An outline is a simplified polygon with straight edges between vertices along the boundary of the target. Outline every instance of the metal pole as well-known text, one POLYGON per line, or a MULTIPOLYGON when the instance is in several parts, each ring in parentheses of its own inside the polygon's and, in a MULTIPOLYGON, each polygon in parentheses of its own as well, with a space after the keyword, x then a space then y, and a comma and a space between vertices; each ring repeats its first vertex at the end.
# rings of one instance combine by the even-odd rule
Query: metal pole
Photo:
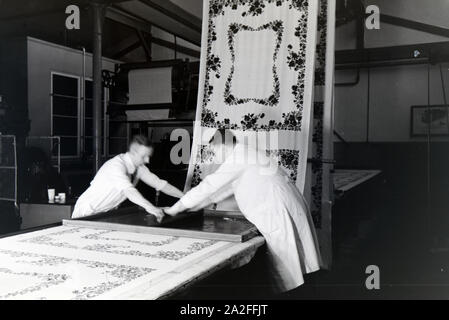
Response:
POLYGON ((93 59, 92 57, 93 65, 93 133, 94 137, 93 138, 94 172, 96 173, 99 169, 101 165, 101 122, 102 114, 101 116, 102 96, 101 98, 102 90, 102 35, 104 12, 104 7, 98 3, 92 3, 93 15, 93 59))

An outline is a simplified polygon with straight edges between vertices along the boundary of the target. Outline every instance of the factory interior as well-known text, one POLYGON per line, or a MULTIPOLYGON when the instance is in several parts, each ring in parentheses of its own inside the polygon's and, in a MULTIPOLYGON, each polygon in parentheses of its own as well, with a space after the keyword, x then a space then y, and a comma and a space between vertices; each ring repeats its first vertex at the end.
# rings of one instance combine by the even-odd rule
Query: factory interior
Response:
MULTIPOLYGON (((328 15, 324 100, 324 154, 306 156, 308 165, 316 164, 325 170, 314 188, 305 182, 304 194, 315 194, 318 183, 321 196, 313 209, 320 218, 314 220, 324 262, 319 271, 304 275, 304 284, 290 291, 274 294, 267 288, 263 255, 266 249, 262 235, 246 240, 252 228, 231 218, 223 218, 243 233, 232 230, 233 241, 190 240, 188 218, 172 229, 182 229, 180 234, 168 232, 157 245, 153 241, 146 249, 138 232, 118 241, 111 235, 125 232, 85 228, 86 224, 69 224, 76 201, 87 188, 102 164, 127 150, 133 136, 142 135, 149 139, 154 149, 148 168, 159 177, 184 191, 193 160, 175 163, 169 159, 173 148, 180 140, 172 134, 180 129, 188 133, 190 147, 195 144, 194 121, 198 118, 204 84, 201 73, 215 61, 203 61, 207 25, 204 1, 219 6, 233 1, 200 0, 0 0, 0 299, 76 298, 181 299, 449 299, 449 196, 449 147, 449 2, 445 0, 325 0, 328 15), (74 289, 55 276, 51 281, 26 275, 24 270, 62 275, 68 267, 82 289, 74 289), (380 10, 380 28, 368 28, 366 7, 375 4, 380 10), (367 289, 368 266, 377 266, 380 273, 380 289, 367 289), (77 250, 82 251, 77 261, 82 267, 60 262, 77 250), (173 251, 151 265, 166 244, 173 251), (103 265, 91 269, 89 260, 95 253, 103 265), (28 263, 18 261, 10 250, 17 250, 28 263), (71 227, 72 231, 61 237, 56 231, 71 227), (57 201, 49 201, 49 189, 54 189, 57 201), (100 282, 102 272, 114 281, 100 282), (68 17, 74 13, 71 29, 67 25, 68 17), (79 8, 79 25, 73 10, 79 8), (185 238, 188 244, 170 242, 185 238)), ((140 182, 135 188, 156 207, 172 206, 178 200, 140 182)), ((137 206, 126 199, 117 210, 138 211, 137 206)), ((255 1, 251 5, 274 6, 276 1, 255 1)), ((312 104, 313 94, 304 98, 312 104)), ((238 90, 252 92, 250 86, 238 90)), ((320 1, 309 0, 310 7, 320 1)))

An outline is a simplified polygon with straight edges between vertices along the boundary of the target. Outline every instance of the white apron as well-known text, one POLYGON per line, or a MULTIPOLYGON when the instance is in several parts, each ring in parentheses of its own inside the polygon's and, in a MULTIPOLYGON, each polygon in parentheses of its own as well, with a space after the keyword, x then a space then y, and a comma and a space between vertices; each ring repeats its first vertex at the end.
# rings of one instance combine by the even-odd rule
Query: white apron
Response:
POLYGON ((255 225, 265 238, 270 255, 278 289, 282 291, 287 291, 295 288, 304 283, 303 274, 318 271, 320 264, 320 257, 318 243, 310 214, 304 199, 293 183, 290 182, 285 172, 278 166, 276 161, 267 155, 245 145, 237 144, 234 148, 232 153, 216 171, 206 176, 201 183, 186 193, 180 200, 184 207, 198 209, 213 203, 217 203, 234 194, 236 202, 240 210, 247 219, 255 225))
POLYGON ((319 270, 320 260, 319 248, 315 232, 307 206, 301 194, 297 189, 281 171, 274 175, 268 175, 260 174, 258 167, 246 169, 242 176, 233 183, 234 196, 241 211, 247 219, 255 225, 265 238, 271 262, 274 283, 281 292, 294 289, 304 283, 303 274, 319 270))

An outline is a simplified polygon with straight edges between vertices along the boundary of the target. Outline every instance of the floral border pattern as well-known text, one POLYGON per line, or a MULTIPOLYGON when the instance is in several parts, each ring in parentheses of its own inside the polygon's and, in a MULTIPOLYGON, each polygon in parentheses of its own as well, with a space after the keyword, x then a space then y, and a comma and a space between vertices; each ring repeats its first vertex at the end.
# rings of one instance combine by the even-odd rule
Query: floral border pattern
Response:
MULTIPOLYGON (((299 162, 299 157, 300 153, 298 150, 282 149, 275 150, 267 150, 266 152, 267 156, 270 156, 278 160, 278 165, 282 167, 289 173, 289 177, 294 184, 297 178, 297 169, 299 162)), ((191 184, 192 188, 199 184, 202 180, 201 175, 202 174, 200 165, 209 162, 213 161, 214 154, 210 149, 208 145, 202 145, 198 153, 191 184)))
MULTIPOLYGON (((156 269, 140 267, 134 267, 125 265, 92 261, 81 259, 72 259, 56 256, 26 252, 0 249, 0 253, 15 258, 22 258, 15 261, 16 263, 33 265, 38 266, 52 266, 65 265, 73 262, 79 264, 84 265, 89 268, 101 268, 105 270, 101 273, 117 278, 114 281, 102 282, 95 286, 82 287, 81 289, 71 291, 74 295, 73 299, 80 299, 82 300, 96 297, 119 286, 155 271, 156 269), (24 260, 24 258, 33 259, 38 260, 24 260)), ((30 286, 20 290, 14 291, 0 297, 0 299, 8 299, 39 291, 47 288, 61 284, 70 279, 69 275, 65 274, 30 272, 16 272, 6 268, 0 268, 0 273, 5 273, 10 275, 27 276, 38 278, 41 281, 36 285, 30 286)))
POLYGON ((276 150, 267 150, 266 153, 271 156, 277 159, 279 165, 286 169, 289 174, 289 177, 292 182, 295 183, 297 178, 297 169, 299 162, 299 158, 300 152, 297 150, 281 149, 276 150))
MULTIPOLYGON (((57 247, 72 249, 84 250, 107 253, 111 253, 125 255, 159 259, 174 260, 176 261, 212 245, 218 241, 194 242, 184 251, 178 250, 162 250, 155 253, 149 253, 131 249, 131 246, 117 245, 109 243, 98 243, 85 246, 78 246, 65 242, 60 242, 56 241, 50 236, 64 234, 65 231, 34 237, 19 241, 23 242, 41 245, 47 245, 57 247)), ((168 239, 160 242, 144 242, 125 239, 117 239, 109 238, 109 240, 119 240, 132 243, 137 243, 148 246, 160 246, 172 243, 180 237, 169 237, 168 239)), ((104 233, 101 232, 88 235, 81 237, 83 238, 93 240, 108 240, 99 236, 104 233)), ((70 233, 74 230, 70 229, 66 231, 70 233)))
POLYGON ((209 145, 201 145, 198 151, 192 177, 191 186, 192 188, 198 185, 202 180, 201 176, 202 174, 201 165, 212 162, 215 155, 213 151, 210 147, 209 145))
MULTIPOLYGON (((210 0, 209 11, 206 53, 206 59, 207 63, 203 91, 202 104, 201 125, 205 127, 261 131, 280 130, 286 130, 301 131, 301 126, 304 97, 305 63, 305 55, 307 32, 307 16, 308 0, 259 0, 255 1, 245 0, 210 0), (266 4, 274 3, 277 7, 282 5, 286 2, 290 3, 288 8, 297 10, 301 12, 301 17, 295 30, 295 36, 299 39, 300 47, 298 52, 293 51, 293 45, 288 45, 289 55, 286 62, 290 68, 298 72, 298 78, 297 83, 292 86, 291 91, 294 98, 294 102, 296 110, 282 114, 283 121, 277 122, 273 120, 266 124, 259 124, 259 120, 264 118, 264 113, 243 115, 242 120, 238 123, 232 123, 227 117, 222 121, 217 120, 218 113, 211 110, 207 107, 214 90, 211 80, 212 74, 215 73, 215 77, 220 77, 219 70, 221 63, 220 58, 212 53, 212 43, 217 40, 217 34, 214 19, 220 15, 224 15, 224 9, 229 8, 236 11, 239 6, 243 6, 247 9, 242 14, 242 16, 250 15, 255 16, 262 14, 265 9, 266 4)), ((234 99, 228 99, 229 103, 233 103, 234 99)), ((274 102, 276 98, 270 100, 274 102)))
MULTIPOLYGON (((312 140, 314 153, 313 156, 318 161, 312 162, 312 175, 313 173, 311 192, 311 212, 315 227, 317 228, 321 228, 322 222, 322 201, 323 179, 323 165, 321 161, 323 158, 323 119, 324 103, 321 101, 315 101, 314 106, 314 122, 312 140)), ((317 42, 316 53, 315 86, 325 86, 325 80, 326 53, 327 45, 327 0, 321 0, 319 8, 318 25, 318 33, 319 37, 317 42)))

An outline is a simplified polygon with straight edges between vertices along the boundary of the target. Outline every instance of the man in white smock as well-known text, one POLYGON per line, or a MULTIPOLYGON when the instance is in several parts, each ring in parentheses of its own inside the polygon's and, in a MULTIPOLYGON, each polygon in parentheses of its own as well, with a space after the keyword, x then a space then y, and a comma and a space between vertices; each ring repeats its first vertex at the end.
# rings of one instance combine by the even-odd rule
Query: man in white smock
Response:
POLYGON ((304 283, 303 274, 320 270, 320 253, 313 223, 305 200, 294 184, 290 180, 285 171, 278 165, 276 160, 250 147, 236 142, 234 135, 228 130, 218 130, 210 140, 210 145, 216 156, 224 160, 215 172, 205 177, 201 183, 189 191, 172 207, 163 211, 167 214, 173 215, 186 210, 198 210, 211 204, 221 201, 234 194, 237 205, 244 216, 257 227, 265 239, 272 268, 271 272, 277 291, 285 292, 293 289, 304 283))
POLYGON ((179 198, 183 196, 183 192, 150 172, 145 164, 149 163, 149 159, 153 152, 153 149, 147 138, 143 136, 135 136, 130 144, 128 152, 116 156, 103 164, 92 181, 89 188, 80 196, 76 203, 72 218, 80 218, 111 210, 115 208, 127 199, 143 208, 150 214, 154 215, 160 223, 164 215, 162 209, 155 206, 142 196, 142 195, 135 187, 139 179, 149 186, 171 196, 179 198))

